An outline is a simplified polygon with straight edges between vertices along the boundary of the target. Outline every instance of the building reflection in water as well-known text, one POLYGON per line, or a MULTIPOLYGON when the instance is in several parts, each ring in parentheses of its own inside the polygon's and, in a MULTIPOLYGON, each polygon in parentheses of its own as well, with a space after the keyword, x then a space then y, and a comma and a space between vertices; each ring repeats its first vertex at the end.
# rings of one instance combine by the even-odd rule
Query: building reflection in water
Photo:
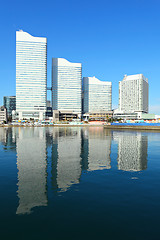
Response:
POLYGON ((110 169, 111 167, 110 152, 111 154, 111 132, 103 131, 105 130, 101 127, 88 127, 90 128, 86 128, 82 129, 82 133, 83 145, 82 147, 83 157, 86 161, 84 162, 83 160, 83 168, 85 165, 86 170, 90 171, 106 169, 110 169))
POLYGON ((136 171, 145 170, 147 167, 148 134, 141 132, 129 132, 113 131, 107 130, 102 127, 72 127, 30 128, 0 128, 0 142, 5 149, 13 151, 17 150, 18 188, 17 194, 19 199, 19 203, 16 214, 29 214, 34 207, 43 206, 47 206, 47 180, 51 181, 53 189, 57 192, 65 192, 74 184, 79 183, 81 177, 82 171, 90 171, 107 169, 111 169, 111 161, 110 157, 112 140, 118 141, 118 169, 126 171, 136 171), (47 177, 47 172, 49 173, 47 177))
POLYGON ((81 153, 81 130, 78 126, 78 128, 71 128, 65 127, 67 128, 52 128, 50 129, 50 133, 53 137, 52 154, 52 184, 53 188, 58 190, 62 192, 67 190, 72 184, 79 183, 79 181, 81 173, 81 163, 80 165, 81 159, 80 155, 81 153))
POLYGON ((0 127, 0 143, 3 145, 4 149, 9 147, 9 150, 14 151, 16 151, 16 129, 14 128, 6 128, 0 127))
POLYGON ((46 191, 47 183, 46 169, 47 171, 46 156, 46 144, 45 129, 41 128, 19 128, 18 130, 19 132, 17 140, 17 158, 18 180, 18 191, 19 205, 17 209, 17 214, 30 214, 32 207, 43 206, 47 206, 47 195, 46 191))
POLYGON ((114 131, 113 134, 113 138, 118 141, 118 160, 117 158, 118 164, 118 168, 119 170, 130 171, 139 171, 147 169, 147 156, 148 140, 148 136, 146 135, 142 132, 122 132, 114 131))
POLYGON ((53 135, 52 154, 52 184, 53 188, 61 192, 67 190, 70 186, 74 184, 79 183, 81 175, 82 170, 95 171, 93 170, 110 169, 111 167, 110 162, 111 162, 110 158, 111 144, 111 135, 107 135, 104 132, 102 127, 96 128, 91 127, 87 128, 74 127, 70 128, 66 127, 67 128, 49 128, 49 136, 53 135))

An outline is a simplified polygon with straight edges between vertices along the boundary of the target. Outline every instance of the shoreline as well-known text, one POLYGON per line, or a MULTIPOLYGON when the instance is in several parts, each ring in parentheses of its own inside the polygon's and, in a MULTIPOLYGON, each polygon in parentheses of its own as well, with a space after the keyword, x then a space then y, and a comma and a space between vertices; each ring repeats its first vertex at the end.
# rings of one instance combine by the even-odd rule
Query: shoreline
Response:
POLYGON ((156 131, 160 131, 160 126, 152 126, 154 125, 148 126, 149 125, 145 126, 143 125, 141 126, 137 125, 139 126, 132 125, 134 126, 128 125, 124 125, 126 126, 121 125, 117 126, 119 125, 104 125, 104 129, 117 130, 139 130, 154 131, 152 130, 156 131))
POLYGON ((153 131, 160 132, 160 126, 154 126, 152 125, 150 126, 146 125, 148 126, 141 125, 143 126, 138 126, 132 125, 134 126, 128 125, 111 125, 93 124, 79 124, 75 125, 67 124, 63 124, 45 125, 38 126, 32 125, 28 126, 22 125, 9 125, 5 124, 7 125, 0 125, 0 127, 5 128, 33 128, 50 127, 48 128, 55 127, 83 127, 81 128, 86 127, 101 127, 107 130, 130 130, 149 131, 153 131))
POLYGON ((28 127, 26 128, 31 127, 39 127, 37 128, 42 127, 104 127, 104 125, 100 124, 79 124, 75 125, 67 124, 55 124, 53 125, 44 125, 38 126, 32 125, 28 126, 22 125, 0 125, 0 127, 5 127, 3 128, 10 127, 28 127))

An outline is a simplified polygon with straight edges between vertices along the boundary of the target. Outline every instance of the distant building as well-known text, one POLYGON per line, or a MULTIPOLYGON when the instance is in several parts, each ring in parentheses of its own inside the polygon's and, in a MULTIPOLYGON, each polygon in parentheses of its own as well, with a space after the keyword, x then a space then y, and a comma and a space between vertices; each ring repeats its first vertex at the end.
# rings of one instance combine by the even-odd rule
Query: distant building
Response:
POLYGON ((111 117, 112 115, 112 84, 111 82, 101 81, 94 77, 84 77, 83 80, 83 92, 84 96, 83 103, 83 110, 84 116, 88 116, 89 118, 102 119, 107 119, 107 117, 111 117))
POLYGON ((47 107, 52 107, 51 102, 50 100, 47 100, 47 107))
POLYGON ((119 107, 114 113, 114 117, 121 118, 138 118, 138 113, 148 113, 148 91, 149 87, 148 83, 148 79, 143 76, 143 74, 137 74, 135 75, 128 75, 130 76, 125 75, 122 81, 119 82, 119 107))
POLYGON ((3 101, 4 106, 7 110, 7 116, 10 117, 12 116, 12 111, 15 110, 16 110, 16 97, 14 96, 4 96, 3 101))
POLYGON ((72 63, 63 58, 53 58, 52 61, 52 103, 53 113, 55 109, 56 110, 60 111, 59 117, 60 115, 62 119, 65 118, 72 118, 75 114, 77 117, 81 117, 81 95, 82 89, 81 91, 82 85, 82 64, 80 63, 72 63))
POLYGON ((46 119, 53 118, 53 114, 51 102, 50 100, 47 100, 47 106, 46 115, 46 119))
POLYGON ((34 37, 27 33, 21 30, 16 32, 16 110, 19 115, 19 119, 37 119, 44 120, 46 111, 47 89, 47 39, 43 37, 34 37))
POLYGON ((1 124, 7 122, 7 109, 3 106, 1 106, 0 109, 0 122, 1 124))

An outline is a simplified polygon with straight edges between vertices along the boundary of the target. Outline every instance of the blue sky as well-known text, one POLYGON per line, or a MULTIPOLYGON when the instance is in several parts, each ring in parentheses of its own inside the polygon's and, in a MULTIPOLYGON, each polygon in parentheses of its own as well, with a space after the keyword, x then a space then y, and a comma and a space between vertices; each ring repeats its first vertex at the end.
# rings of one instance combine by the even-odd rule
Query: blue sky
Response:
MULTIPOLYGON (((51 61, 52 57, 63 57, 72 62, 82 62, 82 76, 95 76, 101 80, 112 81, 112 96, 113 109, 118 105, 118 82, 123 79, 124 74, 133 74, 142 73, 149 79, 149 98, 150 112, 160 114, 160 23, 160 0, 114 0, 110 1, 106 0, 93 1, 87 0, 51 0, 40 1, 35 0, 11 1, 6 0, 0 2, 0 30, 1 34, 0 41, 0 105, 3 105, 3 96, 8 95, 15 95, 15 77, 16 73, 15 52, 15 34, 16 30, 22 29, 34 36, 43 36, 48 38, 48 86, 51 86, 51 61)), ((47 97, 50 98, 50 93, 47 97)))

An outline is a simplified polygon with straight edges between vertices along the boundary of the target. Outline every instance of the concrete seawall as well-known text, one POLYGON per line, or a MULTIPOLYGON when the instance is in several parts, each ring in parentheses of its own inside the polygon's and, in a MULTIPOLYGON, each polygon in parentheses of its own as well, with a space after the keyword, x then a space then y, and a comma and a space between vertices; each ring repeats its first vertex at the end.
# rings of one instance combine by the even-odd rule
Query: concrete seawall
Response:
POLYGON ((104 127, 105 129, 118 130, 116 129, 121 130, 145 130, 149 131, 147 130, 151 131, 150 130, 154 131, 152 130, 156 131, 160 131, 160 126, 156 126, 150 125, 152 126, 146 125, 148 126, 141 125, 143 126, 137 125, 139 126, 132 125, 134 126, 128 125, 123 125, 125 126, 121 125, 104 125, 104 127))

